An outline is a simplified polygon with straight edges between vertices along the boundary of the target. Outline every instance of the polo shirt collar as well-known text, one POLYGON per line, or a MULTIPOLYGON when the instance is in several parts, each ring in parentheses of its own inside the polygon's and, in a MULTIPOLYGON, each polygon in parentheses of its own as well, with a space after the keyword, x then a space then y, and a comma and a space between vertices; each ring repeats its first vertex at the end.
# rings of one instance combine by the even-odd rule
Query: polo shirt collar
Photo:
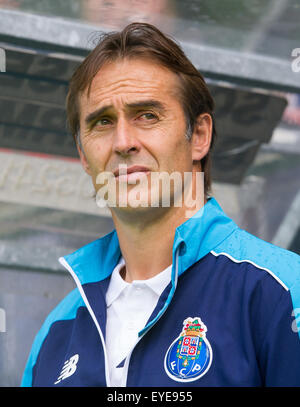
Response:
MULTIPOLYGON (((114 269, 112 273, 108 290, 106 296, 106 302, 108 307, 118 298, 122 291, 131 285, 131 284, 127 282, 120 276, 120 271, 125 264, 125 261, 123 257, 121 257, 120 261, 114 269)), ((171 277, 172 265, 171 265, 153 277, 149 279, 143 280, 133 280, 132 284, 137 286, 142 284, 145 285, 157 295, 158 299, 165 288, 171 281, 171 277)))

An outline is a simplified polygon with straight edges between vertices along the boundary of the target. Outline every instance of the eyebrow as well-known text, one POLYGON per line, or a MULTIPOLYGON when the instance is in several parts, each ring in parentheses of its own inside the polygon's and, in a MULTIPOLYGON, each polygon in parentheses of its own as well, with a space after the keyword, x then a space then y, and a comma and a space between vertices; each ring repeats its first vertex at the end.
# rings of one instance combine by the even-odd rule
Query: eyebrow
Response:
MULTIPOLYGON (((130 110, 142 108, 154 108, 162 112, 165 111, 165 106, 160 102, 156 100, 145 100, 143 101, 142 101, 131 103, 125 105, 126 109, 130 110)), ((97 118, 113 107, 112 105, 106 105, 102 107, 87 115, 85 119, 85 122, 87 125, 91 123, 97 118)))

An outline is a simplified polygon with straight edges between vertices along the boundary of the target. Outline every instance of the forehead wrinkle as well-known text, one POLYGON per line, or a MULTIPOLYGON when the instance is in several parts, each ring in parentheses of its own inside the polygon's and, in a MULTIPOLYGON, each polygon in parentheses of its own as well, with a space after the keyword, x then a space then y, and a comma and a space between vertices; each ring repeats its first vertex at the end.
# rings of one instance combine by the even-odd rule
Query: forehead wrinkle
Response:
MULTIPOLYGON (((97 107, 98 109, 102 106, 120 107, 125 106, 132 103, 137 103, 144 100, 160 100, 159 96, 160 90, 159 86, 154 86, 150 87, 142 85, 139 88, 130 86, 130 88, 125 90, 121 90, 121 88, 125 88, 126 84, 123 86, 115 86, 115 90, 108 91, 107 89, 103 89, 99 91, 94 91, 87 100, 88 100, 89 108, 88 110, 92 110, 97 107), (157 92, 153 92, 154 89, 157 92)), ((160 103, 164 104, 163 102, 160 103)))
POLYGON ((101 83, 103 76, 105 80, 108 78, 109 82, 113 83, 125 80, 138 80, 139 78, 143 81, 147 80, 148 77, 151 82, 151 78, 157 78, 156 71, 157 66, 162 71, 162 67, 155 64, 147 63, 140 61, 130 61, 122 60, 124 61, 105 65, 101 68, 95 76, 92 82, 98 81, 98 79, 101 83), (113 79, 111 75, 113 71, 113 79), (146 72, 146 79, 144 75, 146 72))
MULTIPOLYGON (((104 77, 102 81, 100 71, 99 72, 99 77, 97 74, 93 81, 90 93, 86 92, 81 95, 85 97, 80 99, 85 105, 85 113, 91 112, 97 109, 101 106, 109 105, 122 106, 126 103, 135 102, 142 98, 143 100, 148 99, 156 99, 164 102, 161 98, 162 92, 162 88, 165 88, 163 94, 169 96, 173 101, 175 97, 181 106, 181 102, 178 97, 179 85, 177 77, 173 76, 173 80, 170 81, 167 89, 165 84, 164 75, 161 77, 151 72, 146 78, 141 75, 140 77, 132 76, 116 79, 111 77, 112 72, 109 72, 108 77, 106 73, 104 73, 104 77), (131 95, 135 95, 139 97, 131 98, 131 95)), ((140 75, 138 71, 136 75, 140 75)), ((120 74, 117 71, 117 76, 120 74)))
POLYGON ((107 71, 104 66, 104 73, 101 69, 93 80, 91 85, 91 93, 98 92, 98 91, 115 92, 115 90, 126 87, 140 88, 144 89, 145 88, 160 88, 165 82, 157 73, 155 70, 149 69, 146 65, 146 72, 137 68, 133 67, 133 72, 123 72, 122 68, 114 69, 117 67, 121 67, 124 65, 114 65, 111 70, 107 71))
POLYGON ((118 94, 119 91, 129 93, 138 93, 148 91, 159 90, 160 88, 159 84, 156 84, 152 81, 148 81, 148 84, 145 80, 143 81, 136 81, 126 79, 128 80, 119 80, 112 83, 104 86, 100 84, 95 88, 93 90, 90 94, 89 99, 94 99, 94 97, 98 98, 99 96, 101 97, 106 94, 113 95, 118 94))

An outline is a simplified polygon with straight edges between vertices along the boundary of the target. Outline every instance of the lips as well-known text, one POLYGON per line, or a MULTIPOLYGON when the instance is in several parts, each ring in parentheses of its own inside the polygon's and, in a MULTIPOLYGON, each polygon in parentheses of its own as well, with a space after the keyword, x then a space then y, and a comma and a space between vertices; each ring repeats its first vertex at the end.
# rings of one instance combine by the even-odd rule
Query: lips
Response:
MULTIPOLYGON (((121 168, 121 175, 125 175, 137 172, 139 173, 144 172, 149 172, 150 170, 146 167, 138 165, 136 165, 134 166, 121 168)), ((113 173, 115 177, 119 177, 120 176, 120 172, 119 168, 114 171, 113 172, 113 173)))
POLYGON ((135 166, 128 167, 124 166, 120 168, 119 168, 113 172, 118 182, 123 182, 131 184, 135 184, 138 180, 140 181, 144 179, 143 177, 147 176, 150 172, 150 170, 146 167, 138 165, 133 165, 135 166))

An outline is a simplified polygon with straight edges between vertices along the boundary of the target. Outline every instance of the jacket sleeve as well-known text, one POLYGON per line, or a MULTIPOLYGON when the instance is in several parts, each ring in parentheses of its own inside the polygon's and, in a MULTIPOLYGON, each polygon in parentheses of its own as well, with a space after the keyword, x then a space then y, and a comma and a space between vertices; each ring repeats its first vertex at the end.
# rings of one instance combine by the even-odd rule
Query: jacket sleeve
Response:
MULTIPOLYGON (((300 341, 299 334, 294 317, 298 318, 296 313, 293 308, 290 292, 286 291, 281 297, 277 304, 272 317, 268 324, 267 329, 259 354, 259 361, 265 386, 272 387, 300 387, 300 341)), ((261 310, 262 314, 265 311, 261 310)))
POLYGON ((77 288, 73 289, 49 314, 35 338, 26 364, 21 383, 21 387, 29 387, 33 386, 34 382, 34 368, 36 364, 41 348, 49 332, 51 325, 56 321, 60 320, 71 319, 75 316, 77 311, 77 307, 83 303, 82 299, 79 293, 77 288))
POLYGON ((21 383, 21 387, 32 387, 33 377, 33 369, 35 365, 41 346, 47 334, 48 330, 47 324, 45 322, 44 324, 38 333, 35 338, 28 358, 23 375, 21 383))

